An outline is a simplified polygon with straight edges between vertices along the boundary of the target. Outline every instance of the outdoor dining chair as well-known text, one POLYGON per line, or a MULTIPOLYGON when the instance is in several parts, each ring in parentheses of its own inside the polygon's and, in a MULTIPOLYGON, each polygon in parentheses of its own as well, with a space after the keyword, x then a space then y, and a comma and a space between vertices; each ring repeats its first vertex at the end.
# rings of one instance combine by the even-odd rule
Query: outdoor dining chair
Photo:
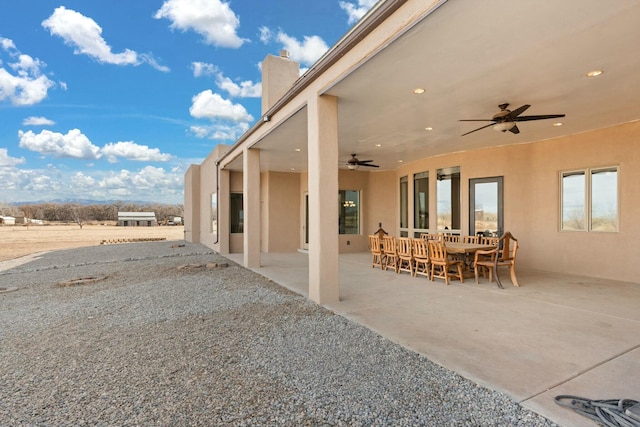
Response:
POLYGON ((489 281, 493 283, 493 276, 495 275, 498 286, 503 289, 497 270, 500 267, 509 267, 511 280, 514 287, 519 287, 515 272, 515 265, 518 248, 518 241, 508 230, 503 236, 499 238, 498 243, 494 249, 485 251, 476 251, 474 261, 474 273, 477 284, 478 282, 480 268, 488 269, 489 273, 489 281))
POLYGON ((384 267, 384 256, 382 251, 380 239, 378 235, 369 235, 369 245, 370 251, 372 255, 372 268, 376 268, 374 267, 377 266, 382 270, 384 267))
POLYGON ((413 276, 415 277, 419 274, 430 278, 430 271, 429 269, 430 265, 428 251, 428 245, 427 240, 421 238, 419 239, 413 239, 413 246, 414 268, 413 276))
POLYGON ((383 239, 383 253, 385 257, 385 263, 384 270, 387 271, 390 265, 391 265, 396 273, 398 272, 398 252, 397 247, 396 238, 392 236, 385 236, 383 239))
POLYGON ((399 273, 403 271, 409 272, 413 277, 414 273, 414 263, 412 243, 412 239, 407 237, 402 237, 398 239, 398 267, 396 271, 399 273))
POLYGON ((451 259, 448 254, 446 248, 446 243, 439 241, 429 241, 429 255, 431 267, 431 275, 430 279, 433 281, 435 277, 444 278, 446 284, 449 285, 449 277, 457 277, 462 284, 464 282, 463 271, 463 261, 456 259, 451 259), (455 272, 450 270, 455 269, 455 272))

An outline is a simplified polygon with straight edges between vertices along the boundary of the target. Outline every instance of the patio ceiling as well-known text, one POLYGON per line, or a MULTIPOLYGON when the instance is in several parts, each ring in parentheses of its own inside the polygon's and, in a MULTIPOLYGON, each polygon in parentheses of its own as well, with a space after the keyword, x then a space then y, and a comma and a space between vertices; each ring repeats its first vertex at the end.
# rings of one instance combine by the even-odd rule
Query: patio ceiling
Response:
MULTIPOLYGON (((640 8, 638 0, 619 0, 612 2, 597 0, 564 0, 560 2, 541 2, 537 0, 487 0, 481 1, 449 0, 324 92, 339 98, 339 159, 345 163, 353 152, 361 159, 372 159, 381 166, 379 170, 392 170, 413 160, 448 153, 502 145, 527 143, 614 125, 640 119, 640 8), (523 115, 566 114, 565 118, 519 123, 520 134, 496 132, 490 127, 466 136, 460 135, 490 122, 459 122, 460 119, 492 118, 501 103, 509 103, 512 110, 526 103, 532 105, 523 115), (588 78, 585 73, 596 69, 604 71, 600 77, 588 78), (415 88, 425 88, 424 94, 413 94, 415 88), (560 120, 563 126, 552 126, 560 120)), ((307 129, 306 109, 303 108, 259 142, 256 147, 261 149, 261 170, 307 171, 306 141, 307 129)), ((241 158, 230 164, 232 169, 242 168, 241 158)))

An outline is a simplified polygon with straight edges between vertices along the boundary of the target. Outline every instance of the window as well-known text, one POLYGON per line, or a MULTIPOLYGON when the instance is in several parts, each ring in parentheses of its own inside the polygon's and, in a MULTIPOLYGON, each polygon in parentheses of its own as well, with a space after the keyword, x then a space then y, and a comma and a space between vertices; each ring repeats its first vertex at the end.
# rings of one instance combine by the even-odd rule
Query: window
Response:
POLYGON ((437 231, 450 230, 460 230, 461 226, 461 203, 460 180, 460 167, 451 167, 437 170, 437 183, 436 187, 437 205, 437 231))
POLYGON ((243 193, 230 193, 230 219, 231 233, 243 233, 243 193))
POLYGON ((602 231, 607 232, 618 231, 618 172, 617 167, 606 167, 608 168, 587 169, 565 172, 561 172, 561 231, 602 231))
POLYGON ((408 228, 408 178, 409 177, 405 176, 400 178, 400 228, 404 229, 408 228))
POLYGON ((360 234, 360 221, 359 223, 360 212, 359 191, 351 190, 339 190, 339 234, 360 234))
POLYGON ((414 228, 424 230, 429 229, 429 214, 428 210, 429 192, 428 172, 422 172, 414 175, 414 228))

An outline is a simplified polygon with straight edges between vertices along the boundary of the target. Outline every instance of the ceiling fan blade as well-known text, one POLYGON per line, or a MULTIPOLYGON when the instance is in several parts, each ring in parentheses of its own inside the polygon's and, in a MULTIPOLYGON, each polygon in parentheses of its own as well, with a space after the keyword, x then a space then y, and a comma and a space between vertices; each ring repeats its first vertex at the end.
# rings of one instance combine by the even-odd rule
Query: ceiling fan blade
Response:
POLYGON ((518 125, 514 125, 511 129, 509 129, 510 132, 514 134, 519 134, 520 132, 517 126, 518 125))
POLYGON ((508 121, 515 119, 517 117, 525 111, 531 106, 527 104, 524 105, 508 113, 505 118, 507 122, 508 121))
POLYGON ((480 130, 494 125, 497 123, 493 122, 491 123, 486 125, 471 131, 463 134, 460 136, 464 136, 469 134, 480 130))
POLYGON ((359 160, 358 163, 361 164, 373 162, 373 160, 359 160))
POLYGON ((529 121, 547 119, 565 117, 565 114, 554 114, 550 115, 537 115, 525 116, 517 117, 513 120, 518 122, 525 121, 529 121))
POLYGON ((379 166, 380 165, 371 164, 367 163, 365 164, 360 164, 360 166, 373 167, 374 167, 378 168, 379 166))

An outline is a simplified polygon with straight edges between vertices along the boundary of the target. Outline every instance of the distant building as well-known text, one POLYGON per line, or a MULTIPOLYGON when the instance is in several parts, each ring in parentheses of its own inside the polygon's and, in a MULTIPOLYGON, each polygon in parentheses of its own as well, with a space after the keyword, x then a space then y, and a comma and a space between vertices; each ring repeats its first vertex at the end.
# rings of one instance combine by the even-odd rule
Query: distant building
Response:
POLYGON ((0 224, 5 225, 15 225, 16 223, 16 219, 15 217, 7 216, 0 216, 0 224))
POLYGON ((118 219, 117 226, 157 226, 157 220, 154 212, 118 212, 118 219))

